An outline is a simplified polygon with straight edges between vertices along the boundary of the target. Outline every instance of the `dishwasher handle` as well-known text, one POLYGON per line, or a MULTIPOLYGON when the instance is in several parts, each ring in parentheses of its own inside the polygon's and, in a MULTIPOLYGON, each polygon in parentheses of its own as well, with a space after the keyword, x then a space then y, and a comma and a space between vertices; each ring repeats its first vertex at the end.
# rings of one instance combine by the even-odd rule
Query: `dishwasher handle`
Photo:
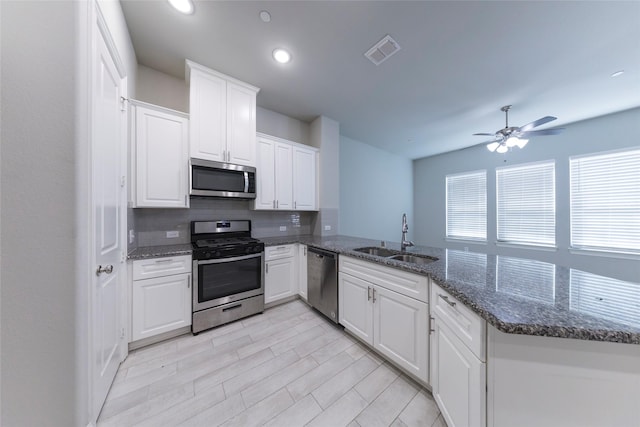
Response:
POLYGON ((308 253, 312 253, 315 257, 322 258, 327 257, 333 259, 337 259, 337 253, 332 252, 312 247, 308 247, 308 253))

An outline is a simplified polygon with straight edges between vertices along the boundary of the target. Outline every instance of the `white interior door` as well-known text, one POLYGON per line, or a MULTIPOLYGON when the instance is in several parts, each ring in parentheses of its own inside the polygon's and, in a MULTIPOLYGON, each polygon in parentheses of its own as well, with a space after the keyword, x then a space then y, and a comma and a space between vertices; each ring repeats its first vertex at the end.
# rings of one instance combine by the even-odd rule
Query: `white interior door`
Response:
POLYGON ((102 32, 96 27, 92 77, 92 106, 91 161, 92 179, 91 194, 93 233, 93 268, 95 272, 91 293, 91 336, 92 404, 93 416, 97 418, 115 376, 120 360, 119 348, 122 337, 122 328, 120 314, 120 278, 123 267, 122 260, 125 247, 122 240, 124 187, 122 158, 124 127, 126 123, 126 116, 121 107, 121 95, 124 77, 118 68, 102 32))

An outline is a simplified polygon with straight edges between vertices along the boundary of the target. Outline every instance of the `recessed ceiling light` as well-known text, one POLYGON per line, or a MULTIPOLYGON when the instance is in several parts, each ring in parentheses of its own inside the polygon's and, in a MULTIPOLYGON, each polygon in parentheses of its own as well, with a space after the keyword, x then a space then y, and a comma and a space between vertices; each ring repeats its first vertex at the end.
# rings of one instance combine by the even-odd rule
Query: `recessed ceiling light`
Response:
POLYGON ((621 70, 617 71, 611 74, 611 77, 617 77, 623 74, 624 74, 624 70, 621 70))
POLYGON ((192 1, 190 0, 168 0, 168 1, 175 9, 184 14, 192 14, 194 11, 194 5, 192 1))
POLYGON ((259 13, 259 15, 260 19, 264 22, 267 23, 271 21, 271 16, 269 12, 265 10, 264 10, 259 13))
POLYGON ((289 52, 281 48, 278 48, 273 51, 273 58, 278 62, 284 64, 290 62, 291 58, 291 56, 289 52))

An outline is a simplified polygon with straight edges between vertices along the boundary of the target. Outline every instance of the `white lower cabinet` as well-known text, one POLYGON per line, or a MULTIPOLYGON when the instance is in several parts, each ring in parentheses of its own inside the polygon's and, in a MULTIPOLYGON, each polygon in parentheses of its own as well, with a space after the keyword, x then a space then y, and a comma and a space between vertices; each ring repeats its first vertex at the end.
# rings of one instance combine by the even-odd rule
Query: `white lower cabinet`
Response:
POLYGON ((157 258, 146 260, 134 261, 133 266, 132 297, 132 341, 136 341, 191 325, 192 311, 191 266, 191 256, 178 256, 174 257, 157 258))
POLYGON ((265 248, 265 304, 267 304, 296 295, 298 293, 296 283, 296 249, 297 245, 292 244, 273 247, 269 247, 265 248))
MULTIPOLYGON (((395 364, 425 383, 429 381, 428 358, 428 303, 412 298, 341 270, 339 274, 339 322, 350 332, 377 350, 395 364)), ((340 266, 354 274, 355 269, 350 269, 349 265, 358 264, 357 269, 366 269, 368 263, 340 256, 340 266)), ((424 294, 427 294, 427 279, 416 275, 416 279, 425 287, 424 294)), ((395 270, 387 268, 389 275, 395 270)), ((367 274, 362 277, 372 277, 367 274)))
POLYGON ((298 292, 300 296, 306 300, 308 299, 308 294, 307 271, 307 245, 300 244, 298 248, 298 281, 299 287, 298 292))
POLYGON ((431 376, 431 383, 433 396, 446 422, 449 427, 484 427, 486 423, 486 348, 484 344, 486 340, 486 322, 472 312, 438 286, 432 283, 431 302, 431 376))

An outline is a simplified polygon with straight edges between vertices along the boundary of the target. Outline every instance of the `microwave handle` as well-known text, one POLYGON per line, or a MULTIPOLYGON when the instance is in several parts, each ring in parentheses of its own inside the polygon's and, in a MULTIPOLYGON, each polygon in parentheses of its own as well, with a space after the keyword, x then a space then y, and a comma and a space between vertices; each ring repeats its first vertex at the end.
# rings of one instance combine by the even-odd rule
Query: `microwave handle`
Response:
POLYGON ((244 174, 244 192, 247 193, 248 193, 249 189, 249 172, 245 171, 244 174))

